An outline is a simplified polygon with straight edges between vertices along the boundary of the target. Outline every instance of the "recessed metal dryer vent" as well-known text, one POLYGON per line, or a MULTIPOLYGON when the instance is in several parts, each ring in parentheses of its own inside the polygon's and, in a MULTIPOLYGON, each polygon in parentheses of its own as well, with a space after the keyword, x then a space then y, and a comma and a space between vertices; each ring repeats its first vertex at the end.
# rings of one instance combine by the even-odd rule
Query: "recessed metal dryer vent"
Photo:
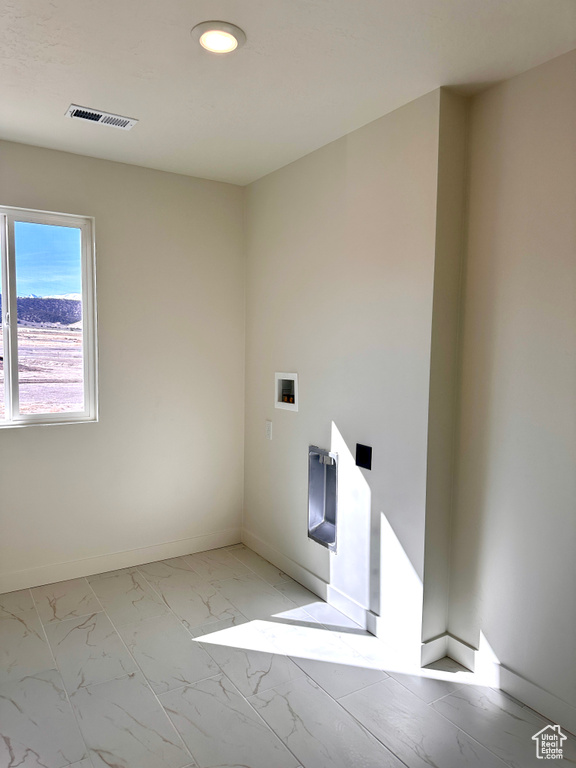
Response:
POLYGON ((99 124, 124 130, 131 130, 138 122, 138 120, 98 110, 71 104, 66 113, 67 117, 83 120, 99 124))
POLYGON ((337 493, 338 454, 313 446, 309 446, 309 482, 308 505, 308 537, 330 550, 336 552, 337 493))

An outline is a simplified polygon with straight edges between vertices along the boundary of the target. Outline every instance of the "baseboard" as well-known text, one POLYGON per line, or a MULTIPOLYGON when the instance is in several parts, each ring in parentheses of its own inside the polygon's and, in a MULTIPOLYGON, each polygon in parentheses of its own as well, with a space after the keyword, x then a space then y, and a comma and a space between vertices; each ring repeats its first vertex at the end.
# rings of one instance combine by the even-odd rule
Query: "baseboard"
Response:
POLYGON ((101 555, 84 559, 48 565, 4 574, 0 574, 0 593, 13 591, 95 574, 183 555, 236 544, 241 541, 241 532, 238 528, 150 546, 143 548, 101 555))
POLYGON ((464 641, 448 633, 443 634, 429 640, 425 641, 421 644, 421 666, 426 666, 447 656, 458 662, 467 669, 473 672, 477 668, 478 650, 464 641))
POLYGON ((247 530, 243 528, 242 535, 242 541, 249 547, 325 601, 332 605, 361 626, 373 634, 376 634, 377 619, 381 618, 366 609, 308 570, 282 553, 274 547, 247 530))
POLYGON ((479 683, 500 689, 554 723, 559 725, 571 733, 576 735, 576 706, 570 704, 525 678, 516 672, 497 661, 490 648, 485 646, 481 637, 480 648, 477 649, 453 635, 447 633, 442 637, 446 639, 447 649, 446 655, 458 662, 475 673, 479 679, 479 683))
POLYGON ((362 606, 333 586, 329 584, 327 586, 327 602, 349 618, 353 620, 363 628, 367 629, 370 622, 368 616, 369 610, 362 606))
POLYGON ((242 542, 315 594, 323 600, 327 601, 327 583, 292 559, 282 553, 274 547, 244 528, 242 531, 242 542))
POLYGON ((421 648, 421 666, 424 667, 443 658, 448 655, 448 635, 445 633, 437 637, 431 639, 422 643, 421 648))
POLYGON ((394 656, 402 659, 402 663, 415 667, 421 666, 422 654, 422 645, 419 639, 420 633, 414 629, 410 630, 386 615, 378 615, 372 612, 367 613, 367 630, 373 634, 391 651, 394 656))
POLYGON ((372 634, 377 637, 378 635, 379 621, 381 618, 379 615, 369 610, 366 613, 366 630, 372 634))
MULTIPOLYGON (((534 684, 502 665, 495 663, 492 656, 482 648, 477 649, 447 632, 422 644, 420 650, 421 665, 425 666, 447 655, 469 670, 478 672, 484 684, 500 688, 528 706, 572 733, 576 733, 576 708, 534 684)), ((373 634, 383 639, 386 635, 384 618, 366 610, 330 585, 244 528, 241 541, 316 594, 368 629, 373 634)))
POLYGON ((531 682, 512 670, 500 664, 500 688, 548 719, 564 728, 572 734, 576 734, 576 707, 568 703, 546 690, 531 682))
POLYGON ((446 655, 461 664, 462 666, 471 671, 475 671, 477 664, 477 649, 460 639, 448 633, 447 634, 447 651, 446 655))

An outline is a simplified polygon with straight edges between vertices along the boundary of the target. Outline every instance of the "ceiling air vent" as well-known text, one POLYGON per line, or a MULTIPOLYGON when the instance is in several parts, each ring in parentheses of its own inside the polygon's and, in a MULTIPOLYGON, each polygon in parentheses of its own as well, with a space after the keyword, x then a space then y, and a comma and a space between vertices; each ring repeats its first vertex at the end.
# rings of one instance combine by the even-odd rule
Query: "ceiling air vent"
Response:
POLYGON ((133 119, 93 109, 71 104, 65 115, 71 118, 84 120, 95 123, 124 130, 130 130, 139 120, 133 119))

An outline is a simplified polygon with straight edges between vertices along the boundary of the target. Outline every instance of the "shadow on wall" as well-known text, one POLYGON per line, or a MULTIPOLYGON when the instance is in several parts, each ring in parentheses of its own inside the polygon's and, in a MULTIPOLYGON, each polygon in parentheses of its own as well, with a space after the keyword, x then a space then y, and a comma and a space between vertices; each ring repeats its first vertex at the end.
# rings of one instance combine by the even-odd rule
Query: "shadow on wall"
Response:
POLYGON ((379 596, 377 576, 379 570, 378 555, 378 547, 372 547, 373 537, 371 514, 371 489, 360 468, 356 466, 354 458, 336 424, 332 421, 331 430, 331 452, 338 453, 338 505, 337 530, 337 552, 330 555, 330 573, 331 601, 337 605, 343 598, 347 598, 359 606, 359 616, 363 609, 373 609, 377 612, 379 605, 379 596))
MULTIPOLYGON (((386 646, 391 654, 388 661, 398 668, 415 670, 421 666, 422 648, 423 582, 384 512, 372 513, 372 490, 362 470, 356 466, 355 459, 336 423, 332 422, 330 451, 338 453, 338 493, 337 554, 330 553, 329 602, 364 626, 365 611, 371 611, 377 624, 368 628, 377 631, 379 641, 386 646)), ((477 650, 467 663, 474 667, 474 679, 484 684, 499 687, 499 662, 485 636, 478 629, 473 646, 477 650)))
POLYGON ((331 451, 338 453, 338 531, 337 554, 330 555, 330 602, 350 615, 358 605, 358 618, 367 610, 381 617, 378 634, 381 640, 394 647, 410 647, 416 660, 420 653, 423 589, 422 582, 386 516, 383 512, 372 514, 372 495, 370 486, 336 424, 332 422, 331 451))

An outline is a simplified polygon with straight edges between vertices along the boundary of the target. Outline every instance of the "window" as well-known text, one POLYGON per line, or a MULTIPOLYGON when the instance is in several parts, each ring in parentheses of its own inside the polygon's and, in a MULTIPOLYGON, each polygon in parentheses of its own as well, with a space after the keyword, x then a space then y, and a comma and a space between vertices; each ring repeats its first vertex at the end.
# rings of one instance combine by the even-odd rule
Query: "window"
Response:
POLYGON ((92 218, 0 207, 1 294, 0 299, 2 321, 0 331, 0 427, 85 421, 94 421, 97 417, 96 390, 96 339, 93 222, 92 218))

